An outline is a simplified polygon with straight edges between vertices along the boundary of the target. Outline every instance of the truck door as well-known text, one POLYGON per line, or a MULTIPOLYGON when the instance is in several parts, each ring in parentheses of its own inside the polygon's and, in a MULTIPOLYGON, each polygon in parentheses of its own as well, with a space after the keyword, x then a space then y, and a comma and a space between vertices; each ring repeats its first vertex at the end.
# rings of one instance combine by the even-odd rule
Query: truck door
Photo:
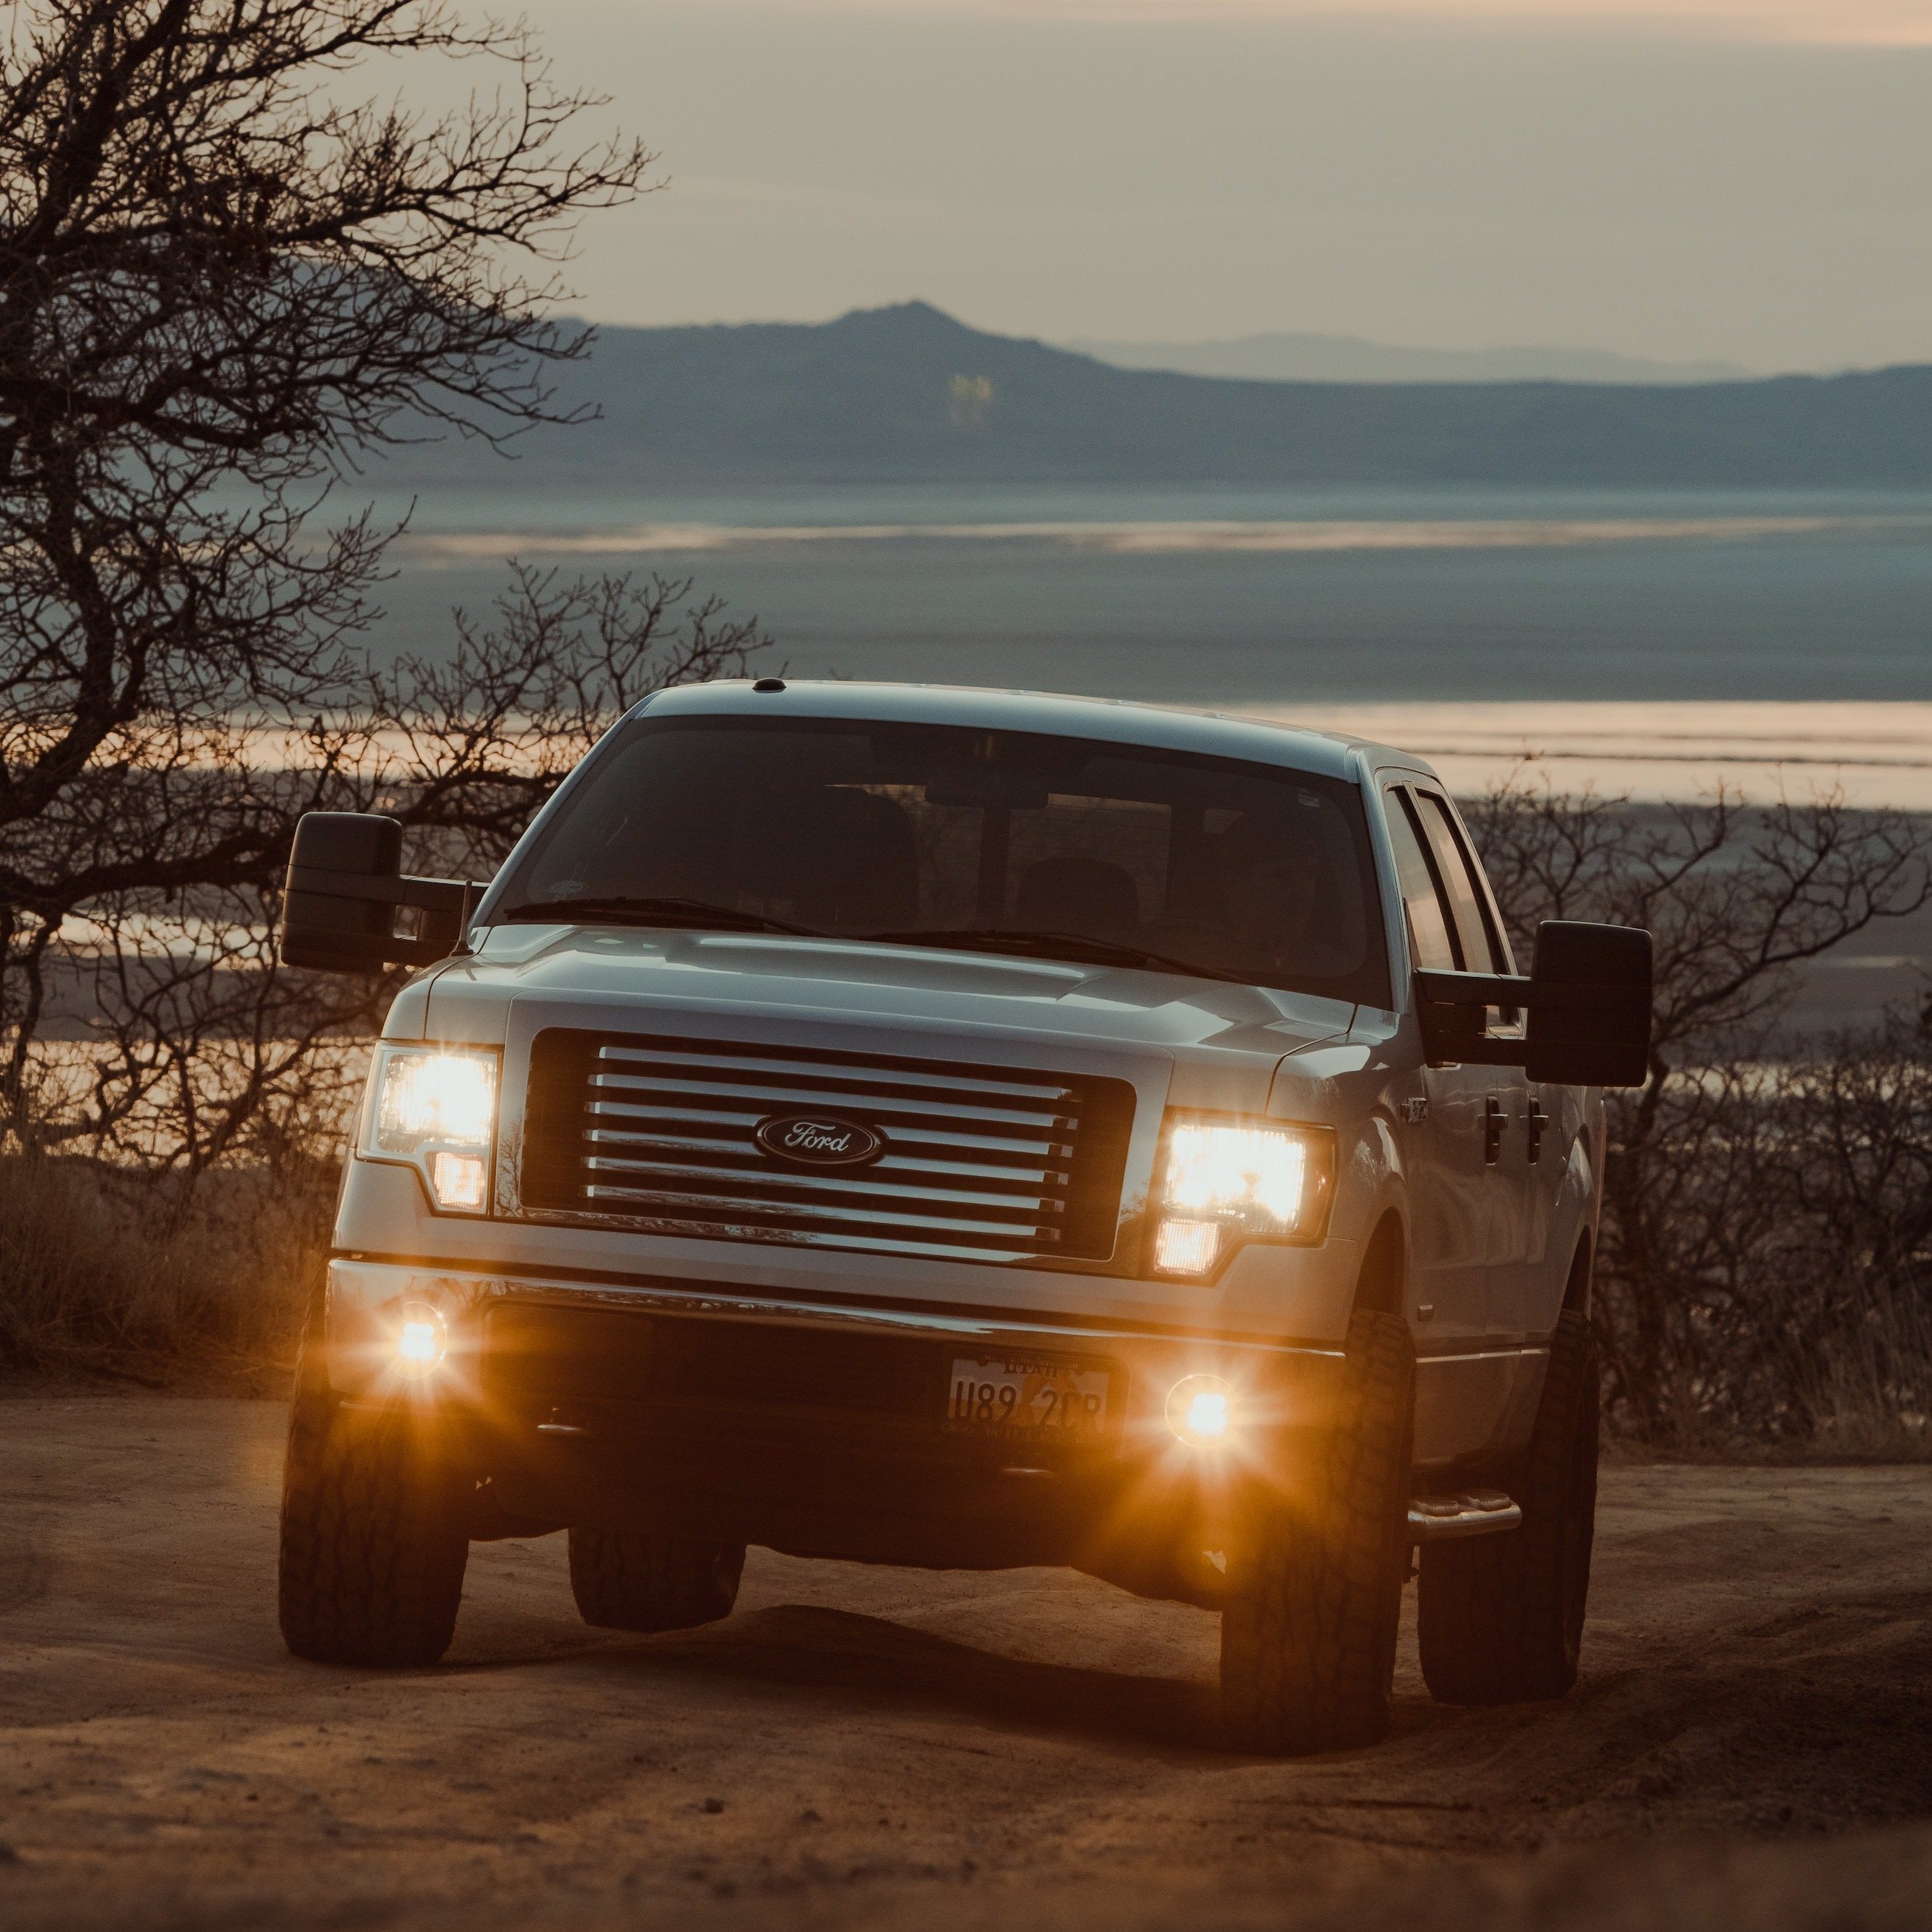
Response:
MULTIPOLYGON (((1490 1099, 1498 1086, 1494 1069, 1461 1065, 1423 1067, 1400 1105, 1405 1154, 1410 1182, 1410 1269, 1421 1350, 1477 1346, 1486 1334, 1492 1229, 1491 1154, 1496 1134, 1490 1099)), ((1391 785, 1385 793, 1385 814, 1407 916, 1413 968, 1465 970, 1452 904, 1424 841, 1421 820, 1406 787, 1391 785)))
MULTIPOLYGON (((1550 1333, 1563 1304, 1571 1256, 1556 1216, 1572 1149, 1582 1121, 1582 1089, 1533 1083, 1519 1076, 1511 1083, 1516 1110, 1503 1166, 1520 1178, 1520 1225, 1511 1232, 1500 1272, 1491 1282, 1490 1328, 1496 1335, 1540 1337, 1550 1333)), ((1492 891, 1466 830, 1451 807, 1438 799, 1434 807, 1469 871, 1476 901, 1499 973, 1516 971, 1492 891)))
MULTIPOLYGON (((1483 1068, 1488 1222, 1487 1331, 1493 1339, 1518 1337, 1524 1332, 1523 1314, 1534 1216, 1529 1145, 1544 1135, 1521 1068, 1483 1068)), ((1466 971, 1509 974, 1515 966, 1471 843, 1445 795, 1418 784, 1408 788, 1433 866, 1450 902, 1453 929, 1466 971)), ((1491 1010, 1488 1031, 1495 1036, 1520 1038, 1523 1029, 1519 1013, 1491 1010)))

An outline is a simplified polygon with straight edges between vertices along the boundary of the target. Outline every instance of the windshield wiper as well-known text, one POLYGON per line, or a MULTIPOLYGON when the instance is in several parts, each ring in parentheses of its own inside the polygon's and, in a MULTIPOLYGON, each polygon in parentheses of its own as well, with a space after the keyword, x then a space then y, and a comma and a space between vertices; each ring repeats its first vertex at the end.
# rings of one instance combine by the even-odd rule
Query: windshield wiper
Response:
POLYGON ((1082 935, 1039 930, 1006 930, 978 928, 910 930, 869 934, 864 936, 879 942, 1009 952, 1159 970, 1243 984, 1252 983, 1248 976, 1138 947, 1082 935))
POLYGON ((499 911, 495 916, 506 922, 569 923, 580 920, 683 928, 714 927, 727 930, 771 933, 813 937, 829 936, 815 929, 688 898, 671 896, 587 896, 529 903, 499 911))

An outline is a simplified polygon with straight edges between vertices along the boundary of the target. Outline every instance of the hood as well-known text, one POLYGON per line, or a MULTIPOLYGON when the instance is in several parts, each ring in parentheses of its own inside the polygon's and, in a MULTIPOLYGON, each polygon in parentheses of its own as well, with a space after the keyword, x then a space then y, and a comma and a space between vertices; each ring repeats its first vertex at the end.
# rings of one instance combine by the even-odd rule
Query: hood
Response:
POLYGON ((1278 1057, 1347 1032, 1355 1010, 1350 1002, 1161 972, 851 940, 591 926, 514 925, 490 929, 478 953, 450 962, 400 995, 387 1029, 390 1036, 502 1041, 511 1006, 540 1005, 568 1024, 568 1008, 585 1009, 584 1025, 645 1027, 651 1010, 677 1009, 691 1019, 714 1010, 721 1028, 734 1013, 843 1028, 870 1021, 901 1035, 910 1029, 1168 1050, 1204 1049, 1278 1057))

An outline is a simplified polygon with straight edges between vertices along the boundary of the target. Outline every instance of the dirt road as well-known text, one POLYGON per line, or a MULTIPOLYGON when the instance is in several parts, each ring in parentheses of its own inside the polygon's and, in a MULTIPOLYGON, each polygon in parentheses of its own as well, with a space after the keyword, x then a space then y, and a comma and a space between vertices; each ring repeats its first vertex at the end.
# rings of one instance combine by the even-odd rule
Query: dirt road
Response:
POLYGON ((1932 1470, 1778 1472, 1647 1467, 1609 1471, 1585 1682, 1567 1705, 1472 1714, 1432 1705, 1405 1645, 1396 1736, 1378 1749, 1287 1764, 1231 1758, 1210 1748, 1214 1620, 1052 1572, 940 1576, 752 1556, 737 1615, 714 1629, 655 1639, 592 1633, 575 1618, 560 1539, 478 1548, 454 1651, 439 1669, 389 1675, 297 1664, 280 1650, 272 1608, 280 1412, 267 1404, 141 1397, 0 1400, 0 1923, 10 1927, 307 1926, 821 1927, 1920 1927, 1932 1925, 1932 1470))

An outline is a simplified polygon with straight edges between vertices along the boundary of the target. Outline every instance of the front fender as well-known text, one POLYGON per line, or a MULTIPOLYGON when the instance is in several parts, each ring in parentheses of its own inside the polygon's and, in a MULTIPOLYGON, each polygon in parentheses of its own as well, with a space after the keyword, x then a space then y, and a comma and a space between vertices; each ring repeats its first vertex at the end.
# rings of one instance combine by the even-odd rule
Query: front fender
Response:
POLYGON ((1553 1334, 1562 1311, 1572 1263, 1580 1243, 1588 1240, 1594 1248, 1601 1213, 1602 1177, 1599 1152, 1602 1138, 1602 1111, 1599 1097, 1578 1095, 1574 1089, 1566 1094, 1566 1127, 1574 1120, 1574 1130, 1567 1134, 1565 1165, 1546 1219, 1537 1230, 1536 1278, 1542 1285, 1540 1303, 1533 1311, 1532 1332, 1539 1340, 1553 1334))

